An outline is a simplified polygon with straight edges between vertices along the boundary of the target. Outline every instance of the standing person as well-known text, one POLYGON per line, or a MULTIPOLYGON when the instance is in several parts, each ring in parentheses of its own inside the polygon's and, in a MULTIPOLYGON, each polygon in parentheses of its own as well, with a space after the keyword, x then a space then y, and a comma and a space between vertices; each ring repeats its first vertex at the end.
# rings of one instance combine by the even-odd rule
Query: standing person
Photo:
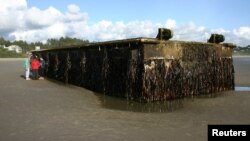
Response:
POLYGON ((45 61, 41 56, 40 61, 40 67, 39 72, 40 78, 38 79, 44 79, 44 75, 45 65, 45 61))
POLYGON ((38 70, 39 72, 40 62, 38 61, 38 57, 36 56, 35 55, 34 59, 31 60, 31 67, 33 75, 33 79, 36 80, 40 79, 39 78, 39 75, 38 70))
POLYGON ((26 80, 30 80, 30 54, 29 53, 25 54, 27 55, 27 58, 25 58, 25 78, 26 80))

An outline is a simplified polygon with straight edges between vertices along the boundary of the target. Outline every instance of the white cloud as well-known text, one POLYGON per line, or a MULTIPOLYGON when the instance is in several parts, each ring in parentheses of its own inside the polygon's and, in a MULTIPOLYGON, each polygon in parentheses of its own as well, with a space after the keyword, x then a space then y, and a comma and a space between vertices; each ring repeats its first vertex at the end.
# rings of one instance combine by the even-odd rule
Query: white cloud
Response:
POLYGON ((145 37, 154 37, 156 36, 158 27, 162 27, 157 24, 155 24, 150 21, 134 21, 126 23, 125 23, 122 21, 117 22, 113 23, 112 21, 108 21, 105 20, 101 21, 91 25, 88 24, 88 30, 86 30, 88 34, 85 34, 86 37, 91 40, 102 41, 109 40, 122 39, 126 38, 145 37))
POLYGON ((43 11, 35 7, 31 7, 33 8, 28 9, 25 14, 25 19, 24 19, 26 23, 27 28, 29 29, 38 28, 36 29, 47 27, 52 25, 58 22, 62 22, 63 18, 64 15, 59 11, 53 7, 49 7, 48 9, 44 10, 43 11))
POLYGON ((241 27, 237 29, 234 29, 232 33, 236 39, 234 40, 235 39, 230 39, 233 40, 236 44, 249 45, 250 45, 250 27, 241 27))
POLYGON ((1 10, 6 9, 22 9, 27 7, 27 3, 26 0, 7 0, 9 1, 4 0, 0 0, 1 6, 2 6, 1 10))
POLYGON ((73 4, 72 4, 68 5, 67 9, 68 7, 68 12, 74 14, 80 13, 80 9, 77 5, 73 4))
POLYGON ((190 23, 178 26, 174 29, 174 35, 173 39, 179 40, 194 41, 201 41, 206 42, 209 37, 211 33, 211 31, 203 26, 199 26, 192 22, 190 22, 190 23))
POLYGON ((226 30, 222 28, 214 29, 210 29, 200 25, 197 25, 193 22, 179 25, 174 19, 166 19, 166 23, 155 23, 149 20, 147 21, 132 21, 128 22, 118 21, 117 22, 105 20, 93 23, 88 23, 88 14, 82 11, 77 5, 73 4, 68 5, 66 13, 64 13, 53 7, 49 7, 44 10, 35 7, 27 8, 27 0, 0 0, 1 5, 0 14, 0 36, 10 39, 21 40, 25 40, 29 42, 40 41, 45 41, 49 38, 59 38, 63 36, 67 36, 91 40, 92 41, 99 41, 119 39, 141 37, 156 37, 157 33, 159 27, 164 27, 172 29, 174 32, 174 40, 201 41, 205 43, 212 33, 219 33, 225 35, 226 42, 231 42, 240 45, 250 45, 250 26, 241 27, 231 30, 226 30))
POLYGON ((243 38, 247 40, 250 40, 250 27, 241 27, 238 29, 233 30, 233 32, 235 35, 236 36, 241 37, 239 38, 243 38))
POLYGON ((23 27, 24 24, 22 18, 23 20, 24 14, 25 9, 26 11, 27 5, 26 0, 7 0, 9 1, 4 0, 0 0, 1 5, 0 12, 0 35, 4 36, 11 32, 23 27))
POLYGON ((36 41, 41 41, 43 42, 50 38, 58 38, 64 36, 66 36, 66 33, 68 33, 69 29, 68 27, 61 23, 57 23, 45 28, 29 30, 20 31, 12 32, 10 35, 10 37, 14 37, 17 40, 25 40, 29 42, 36 41))
POLYGON ((65 13, 65 18, 66 22, 72 22, 81 21, 79 22, 83 21, 86 21, 88 17, 87 13, 85 13, 81 12, 79 7, 77 5, 71 4, 69 6, 68 4, 68 9, 66 15, 65 13))
POLYGON ((166 23, 165 27, 170 29, 174 29, 176 26, 176 21, 172 19, 168 19, 166 22, 166 23))

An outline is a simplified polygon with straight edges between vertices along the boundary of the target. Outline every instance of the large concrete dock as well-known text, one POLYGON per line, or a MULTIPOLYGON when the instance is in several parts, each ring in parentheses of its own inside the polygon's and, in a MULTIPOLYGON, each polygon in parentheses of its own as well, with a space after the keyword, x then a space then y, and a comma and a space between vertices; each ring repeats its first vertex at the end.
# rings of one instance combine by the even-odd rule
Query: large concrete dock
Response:
MULTIPOLYGON (((28 81, 24 80, 22 76, 24 73, 24 60, 16 59, 0 59, 0 141, 97 141, 153 141, 151 140, 164 141, 168 140, 175 141, 187 140, 194 141, 207 141, 207 124, 250 124, 250 91, 230 91, 210 96, 195 98, 188 98, 160 104, 144 105, 116 98, 100 95, 86 89, 53 82, 48 80, 28 81), (166 109, 157 110, 160 105, 164 105, 166 109)), ((234 62, 236 74, 236 86, 250 86, 250 57, 244 57, 242 58, 234 58, 234 62)))

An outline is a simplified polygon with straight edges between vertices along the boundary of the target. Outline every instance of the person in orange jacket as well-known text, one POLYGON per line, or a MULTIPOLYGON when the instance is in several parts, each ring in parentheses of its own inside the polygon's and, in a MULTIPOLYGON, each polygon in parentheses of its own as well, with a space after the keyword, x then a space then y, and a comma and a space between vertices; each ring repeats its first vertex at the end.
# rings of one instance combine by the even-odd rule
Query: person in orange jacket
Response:
POLYGON ((39 78, 39 73, 38 72, 40 67, 40 63, 37 56, 35 56, 34 59, 31 60, 31 69, 33 74, 33 78, 34 80, 38 80, 39 78))

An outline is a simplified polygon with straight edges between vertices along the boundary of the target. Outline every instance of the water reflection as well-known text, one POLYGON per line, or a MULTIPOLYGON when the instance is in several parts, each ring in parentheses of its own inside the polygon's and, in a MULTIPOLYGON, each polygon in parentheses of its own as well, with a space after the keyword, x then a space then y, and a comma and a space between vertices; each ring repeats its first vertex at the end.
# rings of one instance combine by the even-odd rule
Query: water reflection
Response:
POLYGON ((175 100, 171 101, 161 102, 141 103, 132 101, 122 100, 117 100, 103 99, 103 106, 106 108, 121 110, 137 112, 146 112, 150 113, 155 112, 168 112, 173 111, 179 109, 183 107, 183 104, 182 99, 175 100))
POLYGON ((244 87, 236 86, 235 89, 235 91, 249 91, 250 93, 250 87, 244 87))
POLYGON ((189 102, 198 98, 214 98, 218 96, 218 94, 214 94, 204 95, 189 97, 178 99, 168 101, 160 102, 140 103, 141 102, 130 101, 125 99, 114 97, 109 96, 100 94, 96 94, 98 97, 100 101, 102 106, 105 108, 116 110, 128 111, 133 112, 153 113, 163 113, 170 112, 182 109, 184 107, 184 103, 189 102))

